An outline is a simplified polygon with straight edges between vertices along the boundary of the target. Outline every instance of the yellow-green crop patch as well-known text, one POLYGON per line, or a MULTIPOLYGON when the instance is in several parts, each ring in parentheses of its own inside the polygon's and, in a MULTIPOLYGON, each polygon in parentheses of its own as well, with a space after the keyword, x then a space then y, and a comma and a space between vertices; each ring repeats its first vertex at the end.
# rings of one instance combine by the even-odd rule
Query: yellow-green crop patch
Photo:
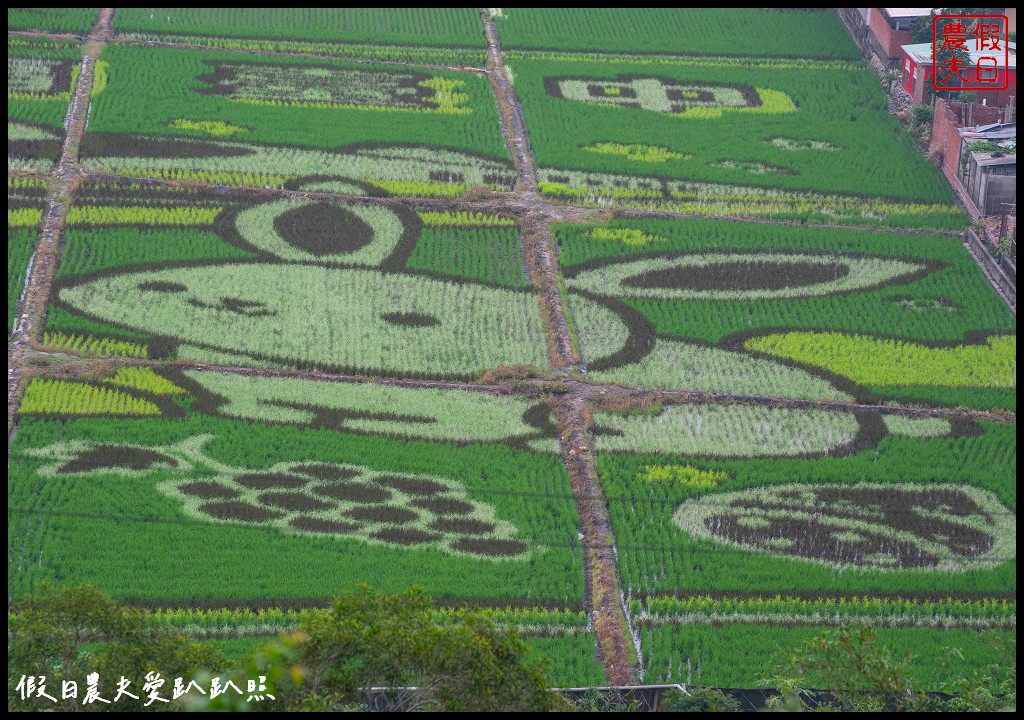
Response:
POLYGON ((745 348, 827 369, 859 383, 874 385, 935 385, 947 387, 993 387, 1016 388, 1016 335, 988 337, 984 344, 966 344, 949 347, 935 347, 892 339, 845 335, 840 333, 818 333, 794 332, 752 338, 745 343, 745 348))

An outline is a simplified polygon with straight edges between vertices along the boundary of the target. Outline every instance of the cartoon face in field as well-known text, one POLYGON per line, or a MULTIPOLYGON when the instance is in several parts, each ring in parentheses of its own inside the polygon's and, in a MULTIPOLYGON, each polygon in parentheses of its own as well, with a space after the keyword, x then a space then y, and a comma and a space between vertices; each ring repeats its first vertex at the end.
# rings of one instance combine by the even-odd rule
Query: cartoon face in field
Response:
POLYGON ((415 213, 378 206, 280 200, 245 209, 234 218, 235 231, 259 255, 255 260, 179 266, 101 275, 60 289, 59 302, 98 320, 164 338, 177 346, 178 357, 195 359, 230 358, 246 364, 265 363, 371 373, 422 376, 472 376, 486 368, 517 364, 546 365, 545 335, 536 298, 531 292, 437 278, 406 271, 406 262, 420 234, 421 224, 415 213))
POLYGON ((198 78, 209 85, 200 89, 200 93, 223 95, 235 100, 250 102, 281 102, 299 104, 321 104, 363 108, 424 109, 460 114, 472 111, 465 104, 469 96, 451 91, 464 85, 464 81, 452 80, 423 73, 382 72, 326 66, 278 65, 262 63, 215 62, 215 72, 198 78))

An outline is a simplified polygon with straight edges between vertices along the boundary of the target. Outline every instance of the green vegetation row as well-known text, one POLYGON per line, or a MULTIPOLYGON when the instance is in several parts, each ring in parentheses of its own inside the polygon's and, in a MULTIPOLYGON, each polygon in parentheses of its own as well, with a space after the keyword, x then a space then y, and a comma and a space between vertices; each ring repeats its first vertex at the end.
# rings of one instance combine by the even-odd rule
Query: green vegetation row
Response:
POLYGON ((782 56, 803 58, 832 57, 855 60, 861 57, 836 14, 829 10, 820 11, 734 8, 721 9, 649 8, 504 8, 498 12, 495 19, 503 47, 521 49, 588 50, 602 52, 625 52, 730 55, 782 56))
POLYGON ((153 33, 159 35, 208 35, 238 38, 267 38, 381 44, 479 47, 485 44, 478 12, 470 8, 425 8, 119 8, 114 19, 114 26, 117 31, 153 33))
POLYGON ((37 237, 36 229, 25 229, 16 230, 8 229, 8 335, 13 328, 14 316, 17 304, 21 296, 25 283, 27 270, 37 237))
POLYGON ((457 277, 499 286, 522 288, 530 286, 525 275, 518 228, 486 229, 447 229, 428 229, 423 231, 407 265, 410 269, 425 271, 451 277, 457 277))
POLYGON ((845 335, 838 333, 815 333, 795 332, 761 337, 746 341, 745 348, 820 367, 849 378, 859 383, 885 385, 938 385, 960 387, 979 387, 1014 388, 1016 383, 1016 336, 990 337, 984 345, 958 345, 954 347, 933 348, 897 340, 845 335))
POLYGON ((99 8, 8 8, 8 30, 37 30, 50 32, 73 33, 83 35, 88 34, 98 17, 99 8))
POLYGON ((197 35, 164 35, 141 32, 123 32, 118 37, 143 42, 162 39, 174 42, 214 49, 259 53, 306 54, 339 59, 366 60, 387 62, 428 65, 483 67, 487 58, 486 50, 452 47, 419 47, 392 45, 257 39, 243 39, 197 35))
POLYGON ((252 258, 253 254, 228 243, 213 232, 190 227, 178 229, 162 229, 125 227, 99 229, 69 228, 66 234, 66 243, 57 278, 80 275, 127 266, 192 261, 226 260, 252 258))
POLYGON ((33 378, 27 386, 19 409, 19 413, 46 415, 119 415, 130 416, 159 415, 159 408, 150 401, 127 394, 111 388, 103 388, 85 384, 45 378, 33 378))
MULTIPOLYGON (((745 688, 766 686, 764 679, 771 674, 777 657, 822 634, 824 627, 771 627, 732 624, 721 626, 666 626, 642 629, 640 635, 644 664, 644 683, 664 682, 745 688)), ((981 634, 973 630, 942 630, 915 628, 882 628, 877 631, 879 642, 893 642, 894 654, 901 657, 913 653, 908 675, 925 690, 940 690, 1000 659, 1000 653, 989 643, 1012 638, 1015 631, 991 631, 981 634)), ((801 679, 803 687, 822 687, 812 674, 801 679)))
POLYGON ((695 595, 687 597, 659 596, 630 600, 629 607, 635 619, 642 623, 665 621, 670 622, 675 618, 695 614, 735 617, 737 621, 768 614, 783 614, 796 618, 816 618, 849 621, 860 619, 933 619, 937 621, 949 621, 982 619, 1015 622, 1016 614, 1016 600, 994 598, 976 599, 965 599, 950 597, 933 600, 895 597, 825 597, 808 599, 783 595, 746 597, 695 595))
MULTIPOLYGON (((298 609, 274 607, 254 609, 204 609, 175 607, 158 609, 147 612, 147 621, 157 625, 164 625, 191 630, 228 631, 237 628, 265 626, 267 635, 274 631, 285 631, 295 629, 304 618, 321 611, 313 609, 298 609)), ((523 626, 526 632, 536 632, 541 628, 585 630, 588 623, 585 611, 562 610, 558 609, 498 607, 484 609, 485 613, 497 622, 523 626)), ((477 608, 438 608, 433 611, 438 623, 462 622, 468 615, 481 611, 477 608)))

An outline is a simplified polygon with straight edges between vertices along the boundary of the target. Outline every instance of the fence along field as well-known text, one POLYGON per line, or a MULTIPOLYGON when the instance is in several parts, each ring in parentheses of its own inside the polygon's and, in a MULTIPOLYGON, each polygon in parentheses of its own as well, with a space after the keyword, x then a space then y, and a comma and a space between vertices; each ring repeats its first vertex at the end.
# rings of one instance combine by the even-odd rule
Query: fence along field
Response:
POLYGON ((644 204, 673 202, 686 211, 700 207, 704 213, 821 217, 822 221, 962 228, 965 216, 954 207, 950 190, 886 110, 886 102, 873 75, 851 63, 819 63, 811 67, 779 60, 751 61, 705 58, 633 58, 620 60, 555 54, 543 60, 523 52, 509 61, 539 167, 542 193, 556 197, 594 201, 599 198, 644 204))
POLYGON ((43 341, 63 349, 122 350, 133 357, 173 357, 257 366, 298 366, 382 375, 467 378, 501 365, 547 366, 544 332, 537 300, 525 277, 517 229, 509 218, 471 213, 416 212, 409 208, 286 200, 240 202, 217 195, 114 188, 88 185, 69 215, 67 236, 43 341), (107 347, 91 345, 103 339, 127 344, 107 347), (330 288, 330 292, 303 293, 302 288, 330 288))
POLYGON ((496 106, 487 81, 475 74, 346 63, 328 60, 209 51, 110 46, 103 53, 109 65, 110 89, 97 95, 82 150, 84 168, 133 175, 216 180, 224 184, 278 184, 301 178, 365 180, 393 194, 454 195, 475 184, 510 190, 515 179, 501 135, 496 106))
POLYGON ((505 8, 494 15, 503 48, 514 49, 593 51, 597 53, 660 53, 686 55, 743 55, 776 57, 859 59, 860 55, 835 13, 830 11, 688 8, 505 8))
POLYGON ((984 408, 1015 409, 1015 319, 995 293, 961 243, 953 239, 850 230, 802 228, 712 220, 619 219, 603 225, 555 225, 568 299, 589 377, 599 382, 624 382, 641 386, 819 399, 895 400, 984 408))

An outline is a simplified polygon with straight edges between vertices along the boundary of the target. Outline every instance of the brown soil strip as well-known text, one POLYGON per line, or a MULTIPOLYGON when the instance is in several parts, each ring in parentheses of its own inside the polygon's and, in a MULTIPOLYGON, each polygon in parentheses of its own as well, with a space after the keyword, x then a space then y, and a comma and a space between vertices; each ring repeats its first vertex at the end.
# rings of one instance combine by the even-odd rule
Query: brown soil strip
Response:
POLYGON ((78 42, 82 41, 84 37, 68 33, 58 33, 35 30, 10 30, 9 28, 8 33, 9 37, 16 36, 40 38, 78 42))
POLYGON ((562 429, 561 442, 562 457, 568 469, 582 536, 585 574, 586 603, 597 638, 598 650, 610 685, 627 685, 635 682, 636 666, 631 634, 623 605, 611 524, 587 432, 586 403, 583 397, 573 395, 563 398, 555 407, 556 416, 562 429))
MULTIPOLYGON (((632 637, 624 608, 610 521, 588 439, 586 405, 589 389, 580 387, 562 398, 554 407, 561 433, 562 456, 568 470, 582 535, 587 608, 593 622, 599 653, 609 685, 626 685, 635 681, 637 670, 632 637)), ((549 229, 550 215, 537 209, 537 173, 521 108, 509 82, 494 20, 485 8, 480 11, 489 52, 488 77, 497 100, 505 139, 519 178, 518 186, 528 211, 521 222, 527 264, 538 292, 547 333, 550 359, 553 368, 567 368, 580 363, 570 332, 560 289, 555 246, 549 229)))
POLYGON ((580 361, 573 344, 566 318, 567 309, 562 300, 553 240, 548 227, 548 218, 540 212, 531 212, 524 217, 520 224, 526 260, 530 275, 539 294, 542 317, 545 324, 551 366, 556 369, 577 365, 580 361))
POLYGON ((486 68, 493 91, 496 97, 506 143, 524 190, 529 193, 537 193, 537 173, 520 104, 516 99, 507 75, 503 55, 501 51, 495 24, 487 9, 481 9, 481 16, 489 54, 486 68))
POLYGON ((66 119, 67 128, 60 157, 53 170, 47 207, 44 214, 36 247, 30 261, 23 299, 16 313, 15 327, 9 342, 8 420, 10 441, 16 428, 14 414, 19 403, 23 364, 26 349, 40 340, 45 318, 46 305, 55 275, 59 254, 59 246, 73 194, 81 179, 78 163, 78 148, 84 134, 93 82, 95 64, 107 39, 112 37, 111 24, 114 8, 102 8, 84 47, 78 79, 72 94, 66 119))

